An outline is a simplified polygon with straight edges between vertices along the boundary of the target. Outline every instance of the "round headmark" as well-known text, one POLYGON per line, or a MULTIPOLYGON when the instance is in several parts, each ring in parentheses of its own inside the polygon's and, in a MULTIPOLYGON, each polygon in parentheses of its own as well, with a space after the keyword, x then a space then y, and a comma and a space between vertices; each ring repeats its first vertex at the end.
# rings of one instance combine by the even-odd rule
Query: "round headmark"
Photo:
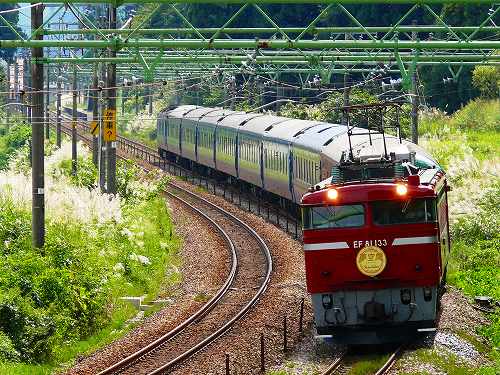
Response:
POLYGON ((367 276, 373 277, 378 275, 385 269, 387 262, 386 256, 383 250, 376 246, 366 246, 359 251, 356 258, 356 263, 359 271, 363 274, 367 276))

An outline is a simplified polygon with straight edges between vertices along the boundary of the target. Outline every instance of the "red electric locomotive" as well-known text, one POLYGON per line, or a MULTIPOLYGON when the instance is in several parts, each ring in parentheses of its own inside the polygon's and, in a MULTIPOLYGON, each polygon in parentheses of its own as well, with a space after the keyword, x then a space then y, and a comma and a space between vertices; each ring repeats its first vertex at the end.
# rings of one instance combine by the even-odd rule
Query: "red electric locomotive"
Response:
POLYGON ((352 151, 343 153, 342 161, 332 169, 332 177, 312 187, 302 200, 303 231, 307 284, 308 291, 312 297, 317 335, 332 337, 334 341, 349 344, 369 344, 402 341, 412 334, 435 330, 440 294, 445 281, 447 260, 450 250, 447 197, 448 188, 445 175, 440 168, 419 169, 412 162, 412 157, 396 160, 394 153, 388 157, 361 159, 352 158, 352 151))

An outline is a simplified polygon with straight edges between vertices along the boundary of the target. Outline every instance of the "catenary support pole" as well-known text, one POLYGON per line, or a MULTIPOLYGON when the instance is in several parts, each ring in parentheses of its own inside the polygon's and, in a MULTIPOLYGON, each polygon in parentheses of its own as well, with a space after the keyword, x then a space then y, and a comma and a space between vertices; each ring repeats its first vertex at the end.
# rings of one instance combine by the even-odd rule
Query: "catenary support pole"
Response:
MULTIPOLYGON (((35 248, 40 248, 44 246, 45 230, 44 219, 45 219, 44 184, 44 129, 43 124, 44 106, 43 87, 44 79, 43 65, 33 60, 31 67, 32 84, 31 85, 33 93, 32 139, 31 157, 32 159, 32 246, 35 248)), ((43 25, 43 4, 34 5, 31 9, 31 26, 33 32, 43 25)), ((43 48, 32 48, 31 52, 33 59, 43 58, 43 48)), ((42 35, 36 35, 34 39, 43 39, 42 35)))
POLYGON ((59 149, 61 146, 61 93, 61 83, 62 85, 61 79, 62 81, 61 72, 61 67, 59 63, 58 67, 57 86, 56 111, 56 145, 59 149))
POLYGON ((45 103, 44 107, 45 111, 45 138, 48 139, 50 138, 50 122, 49 124, 50 118, 49 112, 50 92, 50 74, 49 65, 47 65, 46 70, 46 82, 45 103))
POLYGON ((7 68, 6 72, 7 78, 7 90, 6 103, 7 105, 5 109, 6 117, 6 124, 5 126, 6 132, 8 135, 10 123, 10 117, 9 119, 10 113, 11 92, 11 84, 10 77, 11 65, 7 63, 7 68))
MULTIPOLYGON (((19 87, 18 70, 17 57, 15 57, 14 60, 13 64, 14 68, 13 67, 14 73, 14 95, 13 99, 15 103, 19 103, 20 102, 19 93, 19 87)), ((19 107, 18 107, 16 109, 19 113, 19 107)))
MULTIPOLYGON (((98 90, 97 92, 98 84, 98 66, 99 65, 95 64, 93 74, 92 89, 88 99, 92 98, 92 123, 97 122, 99 125, 98 114, 98 90)), ((95 166, 98 166, 98 159, 99 137, 99 131, 95 134, 93 134, 92 152, 93 158, 93 162, 95 166)))
POLYGON ((153 105, 154 89, 153 91, 150 85, 148 88, 148 99, 149 107, 148 111, 149 115, 152 115, 153 111, 153 105))
POLYGON ((72 92, 72 127, 71 125, 72 133, 72 175, 76 176, 77 172, 77 101, 78 97, 77 86, 77 71, 75 66, 73 71, 72 92))
MULTIPOLYGON (((107 192, 110 194, 116 194, 116 139, 110 142, 107 142, 106 148, 107 152, 107 192)), ((107 88, 108 100, 107 107, 108 111, 113 111, 116 115, 116 64, 112 63, 108 64, 107 79, 107 88)), ((117 9, 115 5, 109 5, 109 28, 116 29, 116 23, 117 9)), ((108 56, 112 58, 116 56, 116 50, 109 48, 108 51, 108 56)))
MULTIPOLYGON (((418 111, 419 103, 417 83, 417 65, 412 73, 411 82, 411 107, 412 105, 411 114, 411 128, 412 142, 418 145, 418 111)), ((417 40, 417 32, 412 32, 412 40, 417 40)), ((414 27, 416 25, 416 21, 414 19, 413 23, 414 27)))
POLYGON ((98 112, 99 126, 98 149, 98 164, 99 184, 101 192, 106 192, 106 180, 105 159, 103 137, 104 132, 103 115, 105 104, 104 106, 103 89, 104 83, 102 80, 99 84, 98 93, 98 112))

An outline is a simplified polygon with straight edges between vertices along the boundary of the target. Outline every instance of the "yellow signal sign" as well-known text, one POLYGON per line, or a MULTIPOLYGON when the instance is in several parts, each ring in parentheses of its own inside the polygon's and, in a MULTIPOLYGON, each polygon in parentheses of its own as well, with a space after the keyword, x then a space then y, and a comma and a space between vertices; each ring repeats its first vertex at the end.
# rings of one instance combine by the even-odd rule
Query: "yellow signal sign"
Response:
POLYGON ((92 121, 90 124, 90 131, 93 136, 97 136, 99 132, 99 125, 97 121, 92 121))
POLYGON ((103 133, 104 137, 104 141, 109 142, 116 141, 117 134, 116 123, 116 110, 114 109, 108 109, 104 112, 103 121, 104 130, 103 133))

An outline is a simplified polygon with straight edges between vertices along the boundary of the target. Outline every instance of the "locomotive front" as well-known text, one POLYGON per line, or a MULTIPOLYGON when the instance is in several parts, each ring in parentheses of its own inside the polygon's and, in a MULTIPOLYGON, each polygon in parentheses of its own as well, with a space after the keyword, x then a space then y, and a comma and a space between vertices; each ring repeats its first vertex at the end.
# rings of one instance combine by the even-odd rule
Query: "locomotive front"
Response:
POLYGON ((448 229, 447 187, 444 173, 439 168, 419 169, 408 163, 393 160, 374 163, 352 163, 335 167, 330 178, 315 186, 302 199, 303 232, 307 285, 312 298, 317 335, 332 337, 335 341, 350 344, 369 344, 402 341, 414 333, 435 330, 441 288, 445 281, 447 259, 450 249, 448 229))

